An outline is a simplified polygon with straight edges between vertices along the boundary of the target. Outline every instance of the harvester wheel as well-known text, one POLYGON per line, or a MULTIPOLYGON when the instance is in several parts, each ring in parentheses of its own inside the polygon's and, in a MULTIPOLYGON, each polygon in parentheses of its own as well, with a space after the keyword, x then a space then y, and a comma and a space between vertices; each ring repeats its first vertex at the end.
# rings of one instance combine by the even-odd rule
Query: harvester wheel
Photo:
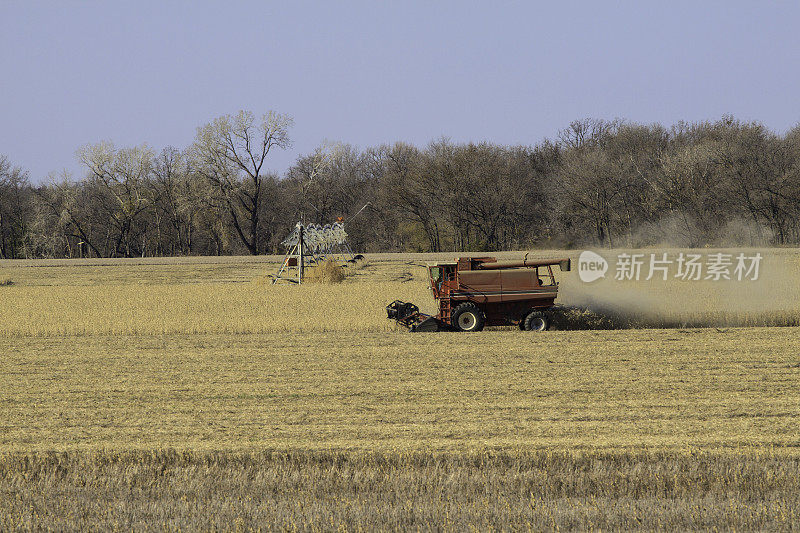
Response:
POLYGON ((539 311, 531 311, 525 318, 523 323, 524 325, 524 330, 529 331, 546 331, 549 327, 549 321, 545 315, 545 314, 539 311))
POLYGON ((459 331, 474 332, 483 330, 485 319, 483 312, 475 304, 469 303, 464 303, 456 307, 452 315, 452 325, 456 327, 459 331))

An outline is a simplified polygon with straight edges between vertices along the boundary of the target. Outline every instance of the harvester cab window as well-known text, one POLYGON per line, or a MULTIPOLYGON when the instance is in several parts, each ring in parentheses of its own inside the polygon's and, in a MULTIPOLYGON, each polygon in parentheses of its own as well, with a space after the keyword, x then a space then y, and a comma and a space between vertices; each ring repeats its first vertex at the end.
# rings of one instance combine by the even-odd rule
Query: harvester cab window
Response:
POLYGON ((455 280, 455 269, 456 269, 455 265, 448 265, 442 267, 442 277, 443 281, 451 281, 455 280))
POLYGON ((429 267, 429 271, 431 282, 431 288, 434 293, 434 297, 437 298, 438 294, 441 290, 442 278, 442 269, 439 267, 429 267))
POLYGON ((441 265, 429 267, 429 272, 432 285, 436 292, 441 292, 443 282, 448 281, 453 281, 455 278, 455 265, 441 265))

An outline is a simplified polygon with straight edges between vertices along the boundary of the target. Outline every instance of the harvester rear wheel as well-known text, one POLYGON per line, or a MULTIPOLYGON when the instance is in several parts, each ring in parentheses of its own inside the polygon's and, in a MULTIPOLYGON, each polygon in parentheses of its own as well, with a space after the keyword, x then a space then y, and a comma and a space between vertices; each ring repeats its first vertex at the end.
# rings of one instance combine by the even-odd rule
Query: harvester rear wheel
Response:
POLYGON ((483 312, 475 304, 469 303, 464 303, 457 306, 452 315, 452 325, 461 331, 472 332, 481 331, 485 323, 485 318, 483 312))
POLYGON ((549 327, 549 321, 544 313, 537 311, 531 311, 525 318, 523 322, 524 330, 529 331, 546 331, 549 327))

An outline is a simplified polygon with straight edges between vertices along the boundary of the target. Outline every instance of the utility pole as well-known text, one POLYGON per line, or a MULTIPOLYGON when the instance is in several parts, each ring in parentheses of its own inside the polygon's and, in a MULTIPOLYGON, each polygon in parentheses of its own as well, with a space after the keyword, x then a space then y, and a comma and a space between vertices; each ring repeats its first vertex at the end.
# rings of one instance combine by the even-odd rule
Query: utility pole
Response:
POLYGON ((298 285, 301 284, 304 272, 304 234, 305 226, 302 224, 298 224, 298 230, 299 228, 298 237, 298 285))

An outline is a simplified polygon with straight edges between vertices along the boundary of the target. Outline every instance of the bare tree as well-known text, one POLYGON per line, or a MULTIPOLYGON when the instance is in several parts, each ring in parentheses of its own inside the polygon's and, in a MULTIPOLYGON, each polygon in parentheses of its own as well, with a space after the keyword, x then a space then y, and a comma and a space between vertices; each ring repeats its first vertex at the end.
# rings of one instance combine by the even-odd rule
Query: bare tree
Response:
POLYGON ((0 258, 14 258, 23 256, 24 241, 31 214, 31 205, 29 199, 30 187, 27 173, 19 167, 13 166, 6 156, 0 156, 0 258))
POLYGON ((592 147, 601 144, 609 135, 614 133, 624 122, 618 118, 611 122, 600 119, 586 118, 571 122, 567 128, 559 132, 558 138, 562 146, 571 149, 577 149, 585 147, 592 147))
MULTIPOLYGON (((357 179, 352 180, 361 162, 361 157, 353 147, 327 142, 316 148, 312 154, 299 157, 297 161, 287 172, 287 182, 297 189, 298 193, 296 215, 305 221, 307 211, 310 211, 310 220, 319 223, 328 223, 334 215, 333 211, 338 210, 338 215, 343 216, 348 209, 342 209, 341 200, 342 196, 348 196, 343 189, 357 187, 357 179)), ((349 190, 351 194, 358 191, 349 190)))
POLYGON ((263 237, 260 233, 260 216, 264 195, 264 165, 270 151, 274 148, 286 148, 290 145, 289 130, 293 123, 289 116, 270 111, 257 120, 251 112, 240 111, 236 116, 225 115, 198 129, 196 139, 192 148, 196 171, 205 177, 216 189, 219 201, 225 206, 237 234, 250 253, 254 255, 261 254, 263 237))
POLYGON ((397 143, 392 146, 382 147, 380 155, 384 165, 384 178, 381 197, 382 204, 396 208, 404 220, 420 225, 427 242, 429 252, 441 252, 441 228, 442 204, 440 198, 443 188, 434 175, 424 170, 425 156, 416 147, 403 143, 397 143))
POLYGON ((592 149, 587 151, 567 153, 554 179, 558 187, 558 202, 556 210, 561 223, 567 231, 578 238, 591 236, 602 245, 613 246, 614 223, 620 202, 621 192, 607 154, 597 149, 592 149))
POLYGON ((73 249, 81 251, 84 246, 99 258, 105 255, 95 237, 106 233, 107 221, 103 220, 97 232, 93 227, 91 216, 92 202, 83 183, 75 183, 66 171, 60 175, 50 174, 50 184, 36 189, 37 197, 37 214, 30 239, 37 255, 48 257, 64 255, 68 257, 73 257, 73 249))
POLYGON ((172 147, 164 148, 154 162, 152 186, 154 193, 155 208, 154 213, 158 246, 162 254, 176 254, 187 255, 192 251, 193 222, 196 211, 196 204, 193 200, 195 185, 192 176, 192 170, 185 154, 172 147))
POLYGON ((88 184, 94 194, 93 207, 109 224, 108 241, 111 255, 128 257, 145 254, 147 246, 145 228, 147 222, 145 217, 140 217, 152 204, 148 183, 153 167, 154 153, 148 146, 117 149, 109 142, 102 142, 97 144, 85 146, 78 151, 78 157, 88 170, 88 184), (134 237, 141 237, 140 241, 134 237))

